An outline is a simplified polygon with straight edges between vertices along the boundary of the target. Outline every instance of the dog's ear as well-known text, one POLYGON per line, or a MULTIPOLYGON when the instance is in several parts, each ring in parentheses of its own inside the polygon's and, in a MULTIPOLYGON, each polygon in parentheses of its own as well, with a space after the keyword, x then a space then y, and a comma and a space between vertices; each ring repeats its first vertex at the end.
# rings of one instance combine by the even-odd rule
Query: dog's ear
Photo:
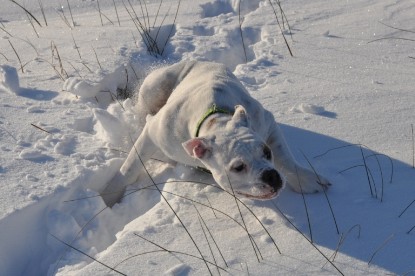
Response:
POLYGON ((194 138, 182 143, 182 144, 188 155, 189 155, 196 158, 201 159, 207 158, 210 154, 211 152, 211 148, 209 145, 209 141, 204 138, 194 138))
POLYGON ((240 126, 249 127, 249 117, 244 107, 240 105, 236 105, 235 107, 235 111, 232 120, 236 126, 240 126))

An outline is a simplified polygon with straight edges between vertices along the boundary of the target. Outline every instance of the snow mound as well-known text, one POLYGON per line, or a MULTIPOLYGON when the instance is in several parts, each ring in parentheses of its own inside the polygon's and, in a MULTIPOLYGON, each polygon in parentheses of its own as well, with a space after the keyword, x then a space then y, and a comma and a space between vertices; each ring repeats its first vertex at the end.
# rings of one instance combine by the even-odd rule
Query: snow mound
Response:
POLYGON ((324 107, 312 104, 302 103, 301 103, 291 108, 292 113, 293 112, 301 113, 305 113, 317 115, 323 114, 326 111, 324 107))
POLYGON ((326 110, 325 107, 318 105, 311 104, 305 103, 301 103, 296 105, 290 109, 290 112, 295 113, 301 113, 306 114, 317 115, 331 118, 335 118, 337 115, 336 113, 329 111, 326 110))
POLYGON ((18 74, 16 68, 8 65, 0 65, 0 91, 4 90, 10 93, 19 94, 20 89, 19 80, 18 74))

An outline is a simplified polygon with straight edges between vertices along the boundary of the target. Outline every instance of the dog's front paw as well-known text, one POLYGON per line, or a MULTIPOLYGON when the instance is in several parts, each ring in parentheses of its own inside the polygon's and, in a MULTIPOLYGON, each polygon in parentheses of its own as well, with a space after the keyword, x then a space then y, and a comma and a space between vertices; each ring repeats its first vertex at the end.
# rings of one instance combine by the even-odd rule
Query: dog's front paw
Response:
POLYGON ((288 183, 295 192, 302 193, 311 193, 320 192, 328 189, 331 185, 330 181, 324 177, 314 172, 304 168, 298 168, 296 172, 289 175, 288 178, 288 183))

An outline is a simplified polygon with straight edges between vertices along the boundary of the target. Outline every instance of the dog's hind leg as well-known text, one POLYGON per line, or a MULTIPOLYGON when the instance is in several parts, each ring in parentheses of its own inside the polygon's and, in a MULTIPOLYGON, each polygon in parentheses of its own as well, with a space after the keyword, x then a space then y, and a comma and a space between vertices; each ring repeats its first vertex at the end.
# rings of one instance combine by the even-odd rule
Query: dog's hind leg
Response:
POLYGON ((128 156, 123 164, 120 169, 100 194, 103 199, 105 203, 108 207, 112 207, 116 203, 120 202, 124 194, 126 187, 136 181, 139 174, 143 169, 144 163, 147 160, 153 155, 157 148, 154 145, 148 134, 148 129, 147 124, 143 131, 134 144, 134 145, 130 151, 128 156))
POLYGON ((195 62, 180 62, 171 66, 159 68, 148 75, 145 79, 139 90, 138 95, 137 109, 145 115, 155 115, 165 104, 177 85, 187 74, 193 66, 195 62))

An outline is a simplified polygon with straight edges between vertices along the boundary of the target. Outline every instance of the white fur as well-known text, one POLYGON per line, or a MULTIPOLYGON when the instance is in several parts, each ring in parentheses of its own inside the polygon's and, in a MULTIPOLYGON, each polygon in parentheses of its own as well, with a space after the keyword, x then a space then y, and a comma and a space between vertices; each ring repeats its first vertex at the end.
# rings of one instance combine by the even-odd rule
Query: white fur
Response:
POLYGON ((156 152, 160 152, 170 159, 186 165, 204 167, 211 171, 216 182, 224 189, 237 195, 257 199, 270 199, 277 195, 285 179, 295 191, 308 193, 322 190, 330 184, 326 179, 297 164, 287 146, 283 134, 271 113, 263 108, 259 102, 250 96, 248 92, 232 73, 221 64, 192 61, 175 64, 152 72, 144 81, 139 91, 137 107, 141 113, 147 114, 148 119, 142 118, 144 128, 119 171, 109 183, 101 194, 107 205, 111 206, 120 200, 127 185, 134 183, 143 167, 142 163, 151 158, 156 152), (230 112, 212 114, 201 125, 199 138, 194 136, 199 121, 213 105, 230 112), (272 152, 272 156, 268 155, 267 148, 272 152))

